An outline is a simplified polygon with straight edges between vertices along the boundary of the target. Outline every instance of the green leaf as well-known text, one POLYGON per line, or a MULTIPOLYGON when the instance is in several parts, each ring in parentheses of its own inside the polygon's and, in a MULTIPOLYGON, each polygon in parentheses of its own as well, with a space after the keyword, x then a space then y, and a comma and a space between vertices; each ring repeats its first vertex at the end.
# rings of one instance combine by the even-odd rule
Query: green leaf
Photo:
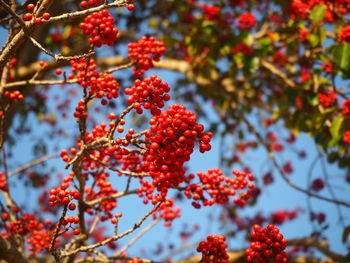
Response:
POLYGON ((338 138, 340 136, 339 133, 340 128, 344 120, 344 117, 339 117, 341 118, 336 119, 333 121, 331 126, 330 129, 331 134, 333 138, 338 138))
POLYGON ((314 34, 310 34, 308 40, 309 38, 309 41, 312 47, 316 47, 319 43, 319 38, 318 36, 314 34))
POLYGON ((344 44, 342 44, 335 46, 333 54, 334 58, 334 60, 339 69, 345 73, 345 75, 349 75, 350 67, 350 44, 348 43, 344 44))
POLYGON ((326 12, 326 5, 322 5, 324 4, 320 5, 316 5, 312 10, 310 14, 310 18, 314 24, 318 24, 324 17, 326 12))
POLYGON ((350 225, 349 225, 346 227, 345 228, 342 235, 342 242, 345 243, 346 243, 348 237, 350 233, 350 225))

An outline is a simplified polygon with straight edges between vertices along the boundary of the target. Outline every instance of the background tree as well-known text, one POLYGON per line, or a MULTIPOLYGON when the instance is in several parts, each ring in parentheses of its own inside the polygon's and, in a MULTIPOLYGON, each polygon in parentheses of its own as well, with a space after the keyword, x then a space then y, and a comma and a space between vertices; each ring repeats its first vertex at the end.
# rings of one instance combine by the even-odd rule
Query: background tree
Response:
MULTIPOLYGON (((285 249, 290 262, 348 262, 350 257, 346 253, 333 252, 328 245, 326 214, 313 211, 310 202, 293 210, 280 210, 268 215, 243 216, 244 207, 256 205, 261 192, 279 176, 291 187, 311 198, 332 204, 336 207, 344 245, 350 232, 348 218, 350 203, 340 198, 327 170, 333 162, 342 169, 341 179, 346 189, 349 183, 350 103, 346 81, 349 76, 350 48, 348 30, 350 2, 346 0, 284 1, 195 1, 191 0, 163 1, 55 1, 51 0, 25 1, 0 1, 3 44, 0 55, 1 81, 0 141, 2 167, 0 176, 2 228, 0 243, 1 258, 9 262, 44 261, 71 262, 141 262, 125 252, 145 232, 162 219, 167 228, 181 215, 176 203, 189 198, 194 208, 216 205, 220 208, 220 222, 227 238, 213 233, 195 246, 202 256, 186 257, 185 262, 209 261, 236 262, 250 261, 267 262, 286 262, 285 249), (318 156, 307 156, 304 149, 296 154, 313 160, 304 175, 308 181, 306 186, 295 183, 289 175, 293 173, 293 144, 303 132, 312 137, 318 148, 318 156), (211 137, 220 139, 220 170, 216 168, 192 174, 185 167, 193 151, 209 152, 211 137), (314 233, 301 233, 298 239, 289 240, 288 248, 275 226, 296 218, 306 212, 314 226, 314 233), (118 198, 138 195, 149 210, 139 219, 127 215, 128 211, 119 211, 118 198), (263 151, 269 160, 264 170, 258 170, 245 158, 246 154, 256 154, 263 151), (227 245, 239 235, 252 242, 250 250, 242 251, 246 244, 242 241, 241 249, 227 253, 227 245), (38 206, 21 201, 20 189, 37 189, 38 206), (154 221, 121 248, 116 246, 127 236, 135 231, 151 214, 154 221), (153 68, 175 72, 176 84, 170 87, 161 75, 171 76, 160 70, 158 76, 146 72, 153 68), (170 99, 169 91, 175 99, 186 101, 192 111, 181 105, 164 106, 170 99), (29 160, 17 159, 18 152, 32 147, 29 160), (118 227, 123 220, 133 220, 133 226, 120 233, 118 227), (59 161, 45 165, 48 160, 58 157, 58 153, 65 164, 59 161), (317 164, 324 172, 322 176, 313 174, 317 164), (208 126, 204 129, 201 120, 208 126)), ((196 233, 195 229, 181 234, 188 237, 196 233)))

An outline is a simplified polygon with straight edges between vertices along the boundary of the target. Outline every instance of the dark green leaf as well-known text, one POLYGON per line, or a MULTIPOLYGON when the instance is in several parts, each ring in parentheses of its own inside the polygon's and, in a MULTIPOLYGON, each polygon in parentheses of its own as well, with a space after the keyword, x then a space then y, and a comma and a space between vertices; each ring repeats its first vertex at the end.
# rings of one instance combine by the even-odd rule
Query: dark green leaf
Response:
POLYGON ((312 10, 310 14, 310 18, 314 24, 318 24, 324 17, 326 12, 326 5, 322 5, 324 4, 320 5, 316 5, 312 10))
POLYGON ((334 60, 339 69, 345 74, 345 76, 349 75, 350 69, 350 44, 348 43, 344 44, 340 44, 336 46, 335 45, 333 56, 334 54, 334 60))

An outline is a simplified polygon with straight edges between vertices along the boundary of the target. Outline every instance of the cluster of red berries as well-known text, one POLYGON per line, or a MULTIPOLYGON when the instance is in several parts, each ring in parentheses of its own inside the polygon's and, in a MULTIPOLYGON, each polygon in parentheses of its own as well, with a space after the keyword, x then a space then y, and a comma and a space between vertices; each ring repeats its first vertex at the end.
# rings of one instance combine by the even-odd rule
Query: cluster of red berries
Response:
POLYGON ((66 190, 69 186, 69 182, 73 180, 74 176, 74 172, 71 172, 69 176, 64 179, 59 188, 55 188, 51 189, 49 193, 50 193, 49 199, 50 203, 49 202, 50 207, 54 207, 55 205, 59 205, 63 204, 64 205, 68 205, 69 203, 69 206, 68 206, 70 210, 75 210, 76 206, 75 204, 71 202, 73 199, 78 200, 81 198, 81 194, 75 190, 74 189, 70 190, 66 190))
POLYGON ((91 0, 85 1, 86 0, 80 2, 80 7, 83 8, 87 8, 89 6, 98 6, 102 4, 102 0, 91 0))
POLYGON ((185 106, 174 104, 169 107, 166 111, 161 112, 161 114, 153 117, 150 121, 150 129, 145 135, 145 139, 151 143, 146 145, 148 151, 143 155, 144 165, 144 171, 149 173, 153 180, 153 184, 162 189, 161 191, 172 187, 176 187, 182 182, 189 181, 185 176, 184 163, 190 160, 190 154, 193 152, 196 142, 200 142, 200 153, 211 150, 210 142, 212 134, 203 132, 204 128, 203 125, 197 123, 197 118, 193 112, 187 111, 185 106))
POLYGON ((320 178, 317 178, 313 180, 311 184, 311 188, 312 190, 317 192, 322 190, 325 186, 325 182, 320 178))
MULTIPOLYGON (((117 193, 117 191, 116 190, 112 188, 112 183, 107 181, 107 178, 111 175, 108 173, 102 172, 94 176, 96 180, 96 186, 100 189, 97 191, 95 191, 90 188, 92 187, 86 187, 85 191, 87 195, 85 200, 92 200, 107 197, 117 193)), ((103 212, 104 213, 101 217, 101 221, 105 221, 109 219, 114 218, 113 217, 112 213, 113 209, 117 207, 117 203, 116 199, 109 199, 107 200, 102 202, 98 204, 98 210, 103 212)))
POLYGON ((128 43, 128 58, 135 60, 137 64, 133 68, 133 75, 138 76, 142 76, 146 70, 153 68, 153 61, 159 61, 161 55, 163 55, 166 51, 165 45, 163 41, 158 41, 152 36, 143 36, 138 42, 134 43, 128 43))
MULTIPOLYGON (((80 220, 79 219, 78 217, 71 216, 67 216, 63 218, 62 222, 61 222, 64 227, 66 227, 67 231, 70 227, 73 228, 72 224, 78 224, 80 220)), ((73 234, 75 235, 79 235, 80 233, 80 232, 79 228, 77 228, 73 230, 73 234)))
POLYGON ((41 17, 36 17, 35 18, 32 13, 35 8, 35 5, 33 4, 28 4, 26 8, 27 8, 28 12, 24 14, 23 15, 23 20, 26 21, 31 21, 33 18, 34 17, 34 24, 40 24, 42 23, 42 19, 47 20, 49 20, 51 18, 51 14, 47 12, 43 13, 41 17))
POLYGON ((344 133, 343 140, 345 143, 350 144, 350 131, 347 131, 344 133))
POLYGON ((342 106, 342 113, 347 116, 350 116, 350 99, 347 99, 343 101, 342 106))
POLYGON ((227 253, 227 249, 228 245, 225 242, 225 237, 221 235, 208 235, 206 240, 200 242, 197 248, 197 252, 198 252, 202 253, 202 257, 200 262, 207 262, 224 263, 228 263, 229 261, 229 256, 227 253))
POLYGON ((3 94, 3 95, 11 100, 16 100, 20 101, 24 99, 24 97, 20 92, 19 90, 16 90, 12 92, 6 90, 3 94))
MULTIPOLYGON (((8 234, 11 235, 19 234, 19 235, 23 236, 27 235, 27 243, 31 246, 27 247, 31 255, 42 252, 44 249, 49 250, 50 243, 52 236, 52 230, 45 230, 45 224, 41 222, 36 219, 35 215, 31 214, 23 214, 22 217, 17 220, 9 222, 5 225, 7 232, 5 231, 2 232, 2 236, 7 239, 9 238, 8 234)), ((2 217, 4 221, 8 221, 8 216, 4 218, 4 213, 2 217)))
POLYGON ((74 74, 70 74, 68 78, 74 78, 75 73, 78 83, 83 87, 89 87, 88 93, 91 96, 95 95, 98 98, 106 97, 108 99, 117 98, 119 89, 119 83, 116 81, 111 73, 100 73, 95 71, 97 67, 95 62, 92 58, 88 61, 85 59, 77 59, 79 60, 74 60, 70 62, 72 68, 71 69, 74 74))
POLYGON ((299 35, 299 39, 302 41, 306 41, 310 39, 309 38, 310 32, 308 30, 304 29, 299 29, 298 31, 299 35))
POLYGON ((278 210, 272 213, 270 218, 266 221, 270 222, 275 225, 281 225, 287 221, 293 220, 297 218, 298 214, 298 213, 302 211, 300 208, 294 208, 296 209, 288 210, 278 210))
POLYGON ((114 25, 114 20, 112 16, 107 9, 105 9, 98 12, 95 12, 87 16, 84 20, 84 22, 80 23, 80 27, 84 32, 84 34, 90 36, 88 40, 90 44, 91 44, 97 47, 101 47, 104 43, 109 46, 112 46, 117 38, 118 30, 114 25))
POLYGON ((247 13, 241 14, 238 18, 238 28, 245 30, 249 30, 255 26, 256 25, 256 21, 255 17, 252 13, 248 12, 247 13))
POLYGON ((78 106, 75 108, 75 112, 73 114, 74 117, 78 119, 81 118, 81 119, 85 119, 89 116, 88 115, 85 104, 83 100, 81 100, 78 102, 78 106))
POLYGON ((165 221, 164 226, 171 226, 173 220, 180 217, 180 213, 181 209, 180 207, 173 207, 175 206, 175 202, 172 199, 168 198, 159 206, 159 207, 156 212, 153 213, 153 217, 154 219, 157 218, 157 214, 159 214, 159 217, 163 218, 165 221))
POLYGON ((166 94, 171 90, 170 89, 167 83, 162 81, 160 78, 153 74, 150 78, 146 78, 142 81, 138 79, 135 80, 133 86, 124 90, 125 95, 131 95, 127 99, 128 104, 132 104, 137 113, 141 114, 143 111, 142 107, 145 109, 149 109, 152 115, 159 115, 161 111, 159 110, 164 107, 164 101, 170 100, 170 95, 166 94))
POLYGON ((202 7, 202 11, 204 14, 205 19, 211 21, 216 21, 220 13, 220 7, 211 5, 203 5, 202 7))
MULTIPOLYGON (((237 190, 242 190, 247 187, 250 189, 247 192, 239 194, 239 198, 235 198, 234 202, 239 205, 244 205, 251 196, 251 191, 255 187, 253 183, 248 182, 254 180, 254 176, 251 174, 247 174, 244 172, 240 172, 237 170, 232 170, 233 174, 235 174, 235 178, 225 177, 220 169, 216 168, 217 169, 209 169, 208 172, 198 172, 197 174, 203 186, 196 184, 192 184, 187 186, 185 191, 185 195, 190 199, 191 198, 195 200, 192 204, 195 208, 199 208, 202 206, 197 202, 201 200, 204 206, 210 206, 216 203, 221 204, 225 203, 229 201, 229 197, 235 195, 237 190), (211 197, 208 199, 204 196, 205 192, 211 197)), ((191 175, 191 179, 195 176, 191 175)))
POLYGON ((307 0, 293 0, 290 6, 287 10, 290 14, 292 19, 300 18, 304 19, 308 18, 309 14, 315 6, 319 5, 323 5, 327 8, 324 17, 324 21, 331 23, 337 18, 341 17, 343 13, 349 12, 350 8, 350 4, 349 0, 343 0, 335 1, 334 4, 330 5, 328 0, 315 0, 311 1, 307 0))
POLYGON ((141 197, 146 197, 143 199, 143 203, 147 205, 150 200, 153 205, 154 205, 161 201, 165 198, 167 193, 166 188, 161 194, 155 193, 157 194, 153 194, 155 189, 155 186, 147 181, 148 180, 141 179, 140 182, 141 185, 138 189, 138 196, 141 197))
POLYGON ((257 224, 253 226, 253 231, 251 234, 252 241, 250 244, 250 248, 246 249, 247 261, 252 262, 255 260, 261 263, 266 263, 271 262, 271 259, 273 259, 275 263, 286 263, 288 255, 284 251, 287 245, 287 241, 280 232, 278 228, 271 224, 267 225, 263 230, 261 226, 257 224))
POLYGON ((338 39, 337 40, 338 42, 343 43, 350 42, 350 25, 346 25, 348 26, 343 27, 340 32, 339 35, 338 39))
POLYGON ((8 187, 6 179, 4 175, 3 176, 3 172, 0 172, 0 190, 7 192, 8 191, 8 187))
POLYGON ((320 91, 318 94, 319 101, 322 106, 326 108, 328 108, 337 103, 337 95, 335 91, 320 91))
POLYGON ((235 189, 239 191, 238 197, 234 198, 233 202, 238 205, 240 206, 244 206, 248 200, 252 197, 253 193, 254 188, 255 190, 255 185, 248 181, 253 181, 255 180, 254 176, 250 173, 247 173, 243 171, 241 172, 236 169, 232 170, 234 177, 231 183, 234 190, 235 189), (243 190, 245 189, 248 188, 248 190, 244 191, 243 190))
POLYGON ((249 57, 253 55, 254 53, 254 49, 251 47, 244 43, 239 43, 237 44, 233 47, 233 48, 231 52, 233 54, 241 53, 245 56, 249 57))

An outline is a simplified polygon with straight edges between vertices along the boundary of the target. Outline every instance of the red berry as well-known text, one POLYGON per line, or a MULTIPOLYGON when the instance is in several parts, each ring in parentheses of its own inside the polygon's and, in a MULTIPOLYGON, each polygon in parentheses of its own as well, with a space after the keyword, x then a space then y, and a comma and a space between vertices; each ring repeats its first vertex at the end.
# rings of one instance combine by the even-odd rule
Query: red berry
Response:
POLYGON ((30 11, 34 9, 35 7, 35 5, 33 4, 28 4, 27 6, 27 10, 31 10, 30 11))
POLYGON ((50 19, 51 15, 50 13, 46 12, 45 12, 42 16, 43 19, 48 20, 50 19))
POLYGON ((129 11, 133 11, 135 8, 136 7, 132 4, 128 4, 127 8, 129 11))
POLYGON ((26 21, 28 21, 32 20, 33 16, 31 13, 26 13, 23 15, 23 19, 26 21))
POLYGON ((74 203, 70 203, 68 208, 73 211, 74 210, 76 209, 76 205, 74 203))

